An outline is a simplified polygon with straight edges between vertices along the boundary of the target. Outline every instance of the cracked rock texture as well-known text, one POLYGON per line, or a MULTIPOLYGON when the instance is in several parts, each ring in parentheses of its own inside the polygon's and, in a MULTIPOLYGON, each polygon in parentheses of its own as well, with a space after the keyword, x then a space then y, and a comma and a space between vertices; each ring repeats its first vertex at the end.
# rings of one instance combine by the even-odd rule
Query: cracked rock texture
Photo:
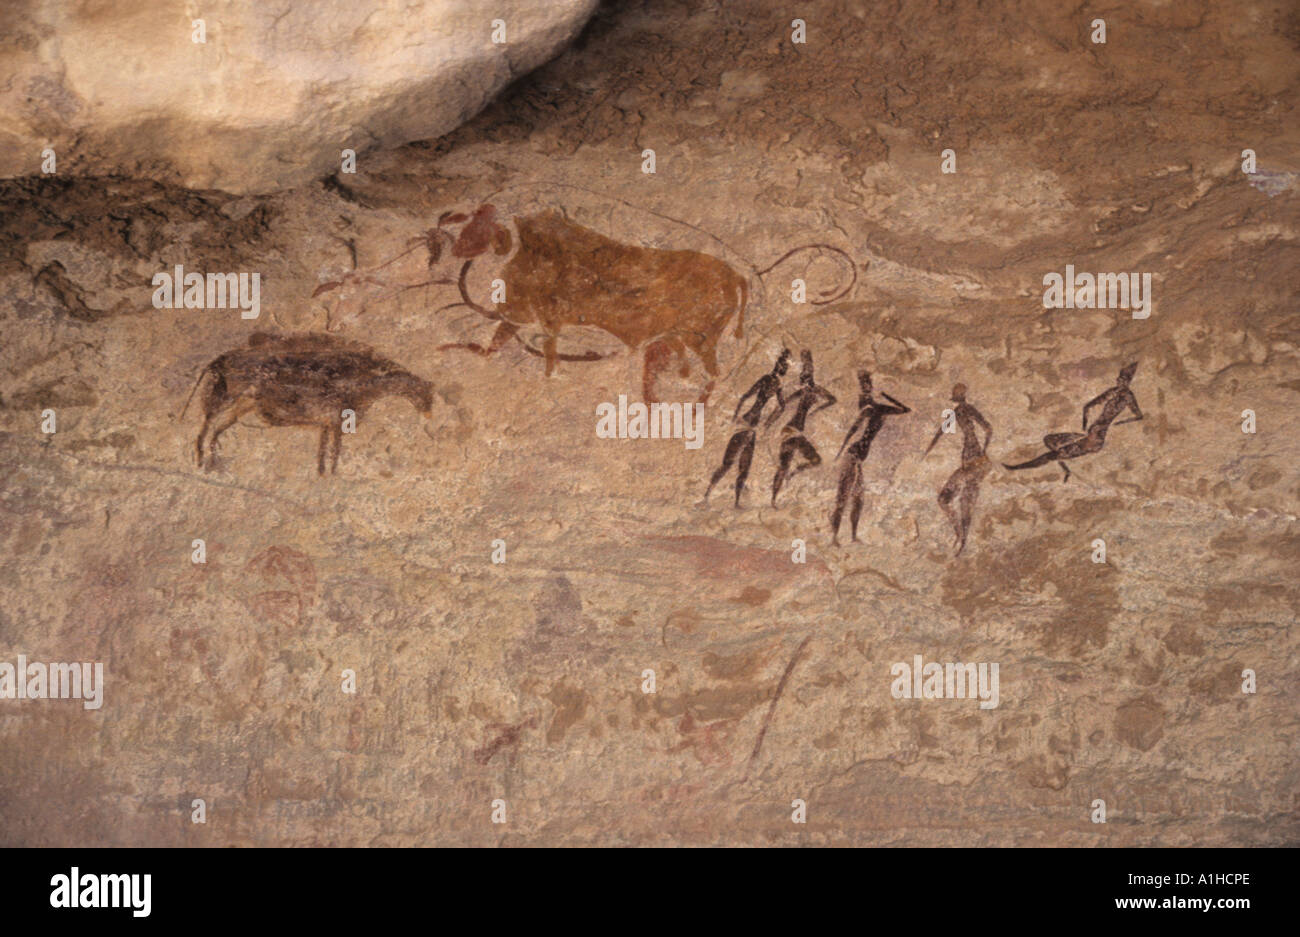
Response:
MULTIPOLYGON (((826 2, 801 12, 764 0, 745 4, 606 4, 572 47, 446 138, 363 155, 355 175, 339 174, 269 196, 226 197, 138 179, 23 178, 0 185, 0 660, 105 661, 105 706, 0 699, 0 833, 6 845, 493 844, 1276 845, 1299 842, 1297 764, 1300 332, 1298 17, 1289 4, 1140 1, 1093 15, 1048 0, 990 4, 826 2), (705 251, 749 277, 800 243, 842 247, 860 272, 852 294, 823 306, 790 302, 790 280, 805 277, 811 294, 835 285, 838 267, 802 254, 758 279, 741 338, 724 329, 699 450, 675 440, 598 440, 595 406, 640 395, 644 355, 585 323, 564 329, 558 351, 607 355, 545 369, 535 322, 488 358, 439 345, 488 342, 496 325, 456 301, 459 261, 445 252, 430 270, 419 238, 445 213, 491 202, 508 219, 548 209, 624 244, 705 251), (224 434, 212 469, 194 467, 202 395, 179 416, 203 366, 260 332, 324 332, 366 344, 434 385, 429 417, 392 395, 378 401, 344 440, 337 474, 317 477, 315 429, 267 427, 248 414, 224 434), (762 429, 742 509, 731 507, 731 475, 698 504, 734 429, 732 409, 784 347, 814 352, 817 380, 839 399, 806 426, 823 464, 796 476, 769 507, 781 428, 762 429), (960 461, 959 436, 924 454, 958 380, 994 430, 968 544, 959 557, 936 495, 960 461), (840 443, 855 415, 859 367, 912 412, 887 419, 863 467, 866 498, 858 544, 830 545, 840 443), (1113 427, 1102 450, 1058 466, 1006 471, 1042 451, 1044 435, 1079 430, 1080 412, 1131 361, 1143 421, 1113 427), (173 268, 261 273, 261 318, 249 322, 233 309, 153 309, 150 277, 173 268), (1114 309, 1044 309, 1042 277, 1070 264, 1080 271, 1152 273, 1151 317, 1114 309), (923 660, 999 663, 1001 704, 893 698, 891 664, 923 660), (790 44, 793 16, 807 19, 807 44, 790 44), (1106 16, 1107 43, 1089 41, 1092 17, 1106 16), (190 823, 194 798, 208 802, 207 824, 190 823), (807 824, 790 822, 793 799, 807 801, 807 824), (44 408, 57 410, 58 432, 40 432, 44 408), (191 563, 192 539, 206 540, 207 563, 191 563), (942 150, 955 150, 957 173, 939 172, 942 150), (357 693, 341 693, 343 670, 356 671, 357 693), (491 823, 493 800, 506 801, 507 823, 491 823), (1107 824, 1091 823, 1093 801, 1106 801, 1107 824), (1261 173, 1241 172, 1248 147, 1261 173)), ((709 376, 694 356, 660 377, 664 400, 693 401, 709 376)), ((228 153, 262 152, 261 125, 233 126, 228 153)), ((505 257, 492 256, 469 279, 480 305, 505 257)))
POLYGON ((445 134, 479 111, 508 83, 555 55, 586 23, 597 0, 365 0, 320 0, 280 3, 221 0, 196 4, 134 0, 126 3, 74 2, 67 0, 5 0, 0 19, 0 178, 42 172, 43 150, 53 148, 60 174, 99 175, 115 173, 240 194, 269 192, 300 184, 339 168, 344 148, 359 153, 445 134), (505 42, 492 42, 495 20, 503 21, 505 42), (202 20, 203 42, 196 42, 196 20, 202 20))

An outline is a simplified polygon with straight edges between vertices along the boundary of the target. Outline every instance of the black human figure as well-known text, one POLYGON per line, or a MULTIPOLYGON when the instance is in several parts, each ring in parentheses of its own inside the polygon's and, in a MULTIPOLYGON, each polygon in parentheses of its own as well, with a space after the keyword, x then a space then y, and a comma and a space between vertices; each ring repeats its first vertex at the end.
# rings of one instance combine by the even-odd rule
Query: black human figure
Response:
MULTIPOLYGON (((992 433, 990 424, 974 406, 966 402, 966 385, 959 383, 952 388, 952 399, 957 405, 954 412, 957 425, 962 433, 963 440, 960 464, 939 492, 938 502, 954 529, 958 556, 964 550, 980 483, 990 469, 987 449, 992 433), (977 424, 985 430, 985 438, 981 446, 975 428, 977 424), (954 510, 953 500, 958 500, 958 510, 954 510)), ((926 450, 926 456, 944 434, 942 424, 926 450)))
POLYGON ((1124 367, 1119 373, 1116 385, 1085 404, 1083 410, 1083 433, 1054 433, 1043 437, 1049 451, 1029 461, 1014 465, 1003 465, 1009 470, 1021 470, 1040 466, 1056 460, 1064 470, 1063 482, 1069 481, 1070 471, 1064 460, 1098 452, 1103 448, 1108 430, 1111 426, 1141 420, 1143 416, 1129 385, 1138 365, 1134 362, 1124 367), (1102 412, 1090 426, 1088 422, 1088 413, 1091 407, 1102 405, 1102 412), (1126 409, 1131 409, 1135 416, 1115 422, 1116 417, 1126 409))
POLYGON ((779 453, 779 464, 773 480, 772 493, 772 507, 776 506, 777 497, 786 480, 806 469, 821 464, 821 457, 804 434, 806 420, 812 414, 833 405, 837 400, 831 393, 814 382, 812 353, 806 350, 801 353, 802 370, 798 389, 789 397, 781 401, 779 408, 770 416, 764 425, 769 426, 778 419, 789 401, 797 401, 796 411, 782 430, 783 440, 779 453), (791 470, 790 466, 796 452, 805 460, 791 470))
POLYGON ((762 411, 774 394, 782 408, 786 402, 781 389, 781 379, 787 371, 791 352, 787 349, 783 349, 771 372, 760 378, 739 400, 733 418, 733 422, 738 419, 746 426, 732 436, 726 448, 722 464, 714 473, 704 496, 705 504, 713 487, 726 473, 739 456, 735 489, 735 507, 740 507, 740 499, 751 465, 755 444, 756 430, 762 411), (753 405, 741 418, 740 411, 749 397, 755 397, 753 405))
POLYGON ((872 382, 869 372, 861 369, 858 374, 860 388, 859 413, 847 434, 837 457, 843 453, 854 435, 865 426, 860 436, 848 449, 848 457, 841 471, 836 503, 831 518, 834 545, 839 545, 838 532, 846 503, 852 502, 850 516, 853 542, 858 542, 857 530, 863 504, 863 489, 862 463, 868 455, 871 444, 888 416, 909 413, 910 409, 886 393, 881 393, 890 403, 878 403, 872 395, 872 382))

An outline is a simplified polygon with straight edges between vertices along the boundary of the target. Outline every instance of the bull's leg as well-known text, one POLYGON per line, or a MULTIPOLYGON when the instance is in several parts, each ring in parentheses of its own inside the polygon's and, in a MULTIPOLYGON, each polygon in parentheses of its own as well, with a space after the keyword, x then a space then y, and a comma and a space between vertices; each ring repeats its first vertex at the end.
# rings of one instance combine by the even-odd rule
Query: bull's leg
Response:
POLYGON ((647 345, 644 353, 643 376, 643 398, 647 404, 659 402, 655 390, 656 379, 669 367, 674 354, 678 355, 682 361, 680 373, 684 376, 689 376, 689 369, 685 355, 685 348, 679 338, 661 338, 647 345))
POLYGON ((685 345, 680 338, 674 336, 665 338, 673 352, 677 355, 679 363, 678 373, 680 377, 685 378, 690 377, 690 367, 685 345))
POLYGON ((705 371, 710 377, 706 382, 698 399, 699 403, 706 404, 715 386, 714 378, 718 373, 718 364, 716 354, 716 339, 709 338, 701 342, 694 343, 690 346, 698 356, 705 371))
POLYGON ((439 345, 437 350, 466 350, 484 357, 490 356, 500 350, 518 331, 518 326, 509 322, 501 322, 495 331, 487 347, 482 346, 475 343, 455 343, 439 345))
POLYGON ((718 365, 715 347, 710 343, 702 346, 696 349, 705 370, 709 375, 716 376, 718 372, 718 365))

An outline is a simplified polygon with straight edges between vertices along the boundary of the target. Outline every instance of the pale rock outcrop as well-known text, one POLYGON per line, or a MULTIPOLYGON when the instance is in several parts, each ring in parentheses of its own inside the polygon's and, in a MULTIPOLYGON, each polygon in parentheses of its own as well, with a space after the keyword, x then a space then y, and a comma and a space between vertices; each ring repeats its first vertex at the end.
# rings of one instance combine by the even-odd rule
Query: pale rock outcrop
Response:
POLYGON ((551 58, 582 29, 597 0, 364 0, 155 2, 89 4, 58 0, 10 0, 0 7, 0 178, 40 173, 45 148, 53 148, 58 174, 124 174, 243 194, 287 188, 338 169, 344 148, 358 152, 443 135, 479 112, 507 83, 551 58), (193 41, 201 18, 206 42, 193 41))

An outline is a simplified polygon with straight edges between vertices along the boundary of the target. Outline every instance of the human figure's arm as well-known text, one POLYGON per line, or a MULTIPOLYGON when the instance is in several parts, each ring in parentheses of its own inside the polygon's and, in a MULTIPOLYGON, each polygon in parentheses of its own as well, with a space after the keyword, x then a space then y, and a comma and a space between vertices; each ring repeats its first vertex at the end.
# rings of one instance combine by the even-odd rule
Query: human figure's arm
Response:
POLYGON ((812 410, 810 415, 833 405, 837 402, 837 398, 824 388, 818 388, 819 392, 823 399, 824 403, 812 410))
POLYGON ((778 419, 783 412, 790 398, 786 398, 781 392, 778 385, 777 394, 779 404, 777 408, 763 423, 763 428, 767 428, 778 419))
POLYGON ((944 433, 942 422, 941 423, 925 452, 923 458, 928 455, 944 433))
POLYGON ((971 406, 968 411, 973 420, 979 425, 985 429, 986 437, 983 445, 983 449, 986 453, 992 434, 991 426, 988 422, 977 409, 971 406))
POLYGON ((910 412, 910 408, 907 407, 887 393, 882 392, 882 396, 888 399, 893 405, 892 407, 888 406, 881 406, 877 405, 880 410, 886 413, 897 414, 904 414, 910 412))
POLYGON ((1127 394, 1127 405, 1136 415, 1127 419, 1119 421, 1113 425, 1120 425, 1124 423, 1139 421, 1143 419, 1143 415, 1137 403, 1135 396, 1131 392, 1127 394))
POLYGON ((763 378, 756 382, 739 400, 733 416, 733 422, 738 418, 741 410, 748 399, 753 396, 757 395, 766 378, 763 378))
POLYGON ((868 406, 861 411, 851 426, 837 454, 836 459, 841 455, 852 437, 857 433, 870 414, 872 407, 868 406))

